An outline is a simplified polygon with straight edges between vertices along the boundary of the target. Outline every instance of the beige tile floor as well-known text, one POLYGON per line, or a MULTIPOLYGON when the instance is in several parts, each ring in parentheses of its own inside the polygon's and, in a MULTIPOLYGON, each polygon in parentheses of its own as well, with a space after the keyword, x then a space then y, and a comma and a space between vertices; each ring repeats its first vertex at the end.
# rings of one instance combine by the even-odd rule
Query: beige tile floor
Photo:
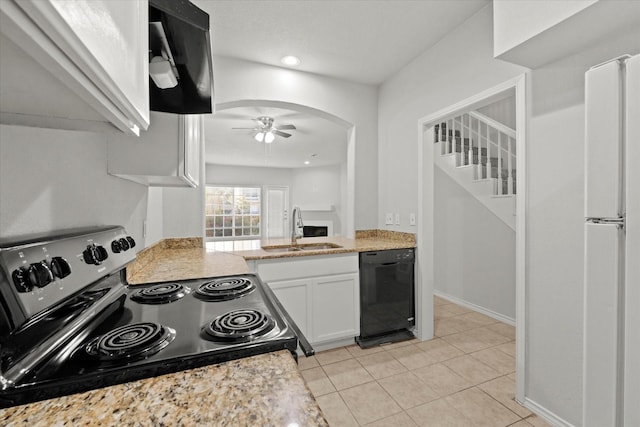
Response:
POLYGON ((332 427, 365 426, 430 426, 483 426, 492 427, 509 426, 520 427, 549 425, 514 400, 515 384, 515 331, 513 327, 435 296, 435 338, 429 341, 412 340, 364 350, 355 345, 321 352, 310 358, 299 358, 299 370, 332 427))

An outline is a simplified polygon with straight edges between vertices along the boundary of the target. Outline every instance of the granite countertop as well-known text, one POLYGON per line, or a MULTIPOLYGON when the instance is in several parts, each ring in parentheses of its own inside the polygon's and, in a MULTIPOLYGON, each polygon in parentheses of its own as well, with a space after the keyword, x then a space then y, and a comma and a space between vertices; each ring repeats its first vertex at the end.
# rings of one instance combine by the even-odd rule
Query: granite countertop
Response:
MULTIPOLYGON (((33 426, 117 425, 122 426, 193 425, 328 426, 316 402, 304 383, 291 354, 287 350, 267 354, 136 381, 72 395, 0 410, 0 424, 8 426, 28 425, 33 426)), ((249 273, 248 260, 323 255, 415 247, 415 235, 408 233, 399 233, 377 230, 357 231, 355 239, 332 237, 299 239, 299 244, 333 243, 342 247, 321 250, 290 252, 268 252, 261 249, 224 252, 205 250, 202 238, 166 239, 138 253, 136 260, 127 267, 127 280, 131 285, 249 273)), ((290 242, 282 240, 265 242, 260 246, 282 246, 290 242)))
MULTIPOLYGON (((352 239, 338 236, 307 238, 298 239, 298 246, 329 243, 341 246, 336 248, 290 252, 270 252, 263 249, 217 251, 205 249, 201 238, 166 239, 138 253, 136 260, 127 267, 127 281, 132 285, 179 280, 195 279, 249 273, 249 268, 246 261, 254 260, 340 254, 379 250, 414 248, 416 245, 415 234, 378 230, 356 231, 356 238, 352 239)), ((261 241, 261 247, 290 246, 290 241, 284 239, 261 241)))
MULTIPOLYGON (((409 248, 415 248, 416 244, 415 235, 410 233, 393 232, 381 230, 367 230, 356 232, 356 239, 351 239, 340 236, 305 238, 297 239, 297 245, 302 247, 306 245, 333 244, 340 247, 326 249, 310 250, 273 252, 262 249, 232 251, 233 255, 240 255, 246 260, 252 260, 282 258, 290 258, 321 255, 329 255, 381 250, 409 248)), ((286 239, 262 241, 261 247, 274 248, 290 246, 290 240, 286 239)))
POLYGON ((133 285, 180 280, 214 277, 249 273, 249 268, 243 257, 229 253, 203 249, 202 238, 188 238, 186 239, 166 239, 138 253, 136 260, 127 266, 127 280, 129 284, 133 285))
POLYGON ((72 395, 0 410, 0 425, 7 426, 132 426, 234 426, 238 425, 255 426, 329 426, 299 373, 293 358, 288 351, 281 351, 136 381, 72 395))

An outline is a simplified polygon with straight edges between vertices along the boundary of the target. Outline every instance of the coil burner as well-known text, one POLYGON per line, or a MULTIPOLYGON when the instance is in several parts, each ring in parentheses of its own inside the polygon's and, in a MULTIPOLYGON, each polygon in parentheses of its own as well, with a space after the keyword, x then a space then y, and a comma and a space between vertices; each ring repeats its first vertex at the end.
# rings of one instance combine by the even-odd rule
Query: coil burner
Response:
POLYGON ((144 304, 166 304, 177 300, 183 298, 189 289, 178 283, 169 283, 152 286, 138 291, 129 297, 134 301, 144 304))
POLYGON ((228 278, 223 278, 210 281, 203 284, 198 287, 195 292, 195 296, 206 301, 226 301, 242 297, 249 294, 255 290, 255 285, 253 281, 245 277, 230 277, 228 278))
POLYGON ((246 342, 271 332, 276 326, 274 320, 268 315, 258 310, 252 309, 242 309, 228 312, 222 315, 217 317, 203 328, 207 338, 214 341, 237 342, 246 342))
POLYGON ((147 322, 142 322, 123 326, 115 329, 90 341, 85 347, 86 354, 91 358, 100 362, 115 363, 126 361, 142 359, 156 353, 167 346, 175 337, 175 330, 155 323, 147 322))

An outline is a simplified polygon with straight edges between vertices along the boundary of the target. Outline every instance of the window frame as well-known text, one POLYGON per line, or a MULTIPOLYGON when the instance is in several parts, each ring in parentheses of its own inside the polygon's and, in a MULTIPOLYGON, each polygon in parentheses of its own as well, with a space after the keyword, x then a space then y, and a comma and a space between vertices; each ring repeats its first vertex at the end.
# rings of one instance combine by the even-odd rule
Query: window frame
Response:
POLYGON ((204 236, 206 241, 213 242, 217 241, 244 240, 252 240, 261 239, 263 224, 263 190, 261 185, 215 184, 207 184, 205 187, 205 201, 204 206, 205 224, 204 236), (238 218, 249 218, 257 215, 251 212, 251 207, 249 207, 249 213, 245 214, 241 213, 237 213, 236 199, 237 197, 237 189, 248 190, 246 189, 257 190, 257 203, 253 202, 253 206, 257 206, 258 210, 257 217, 258 215, 257 234, 243 235, 236 235, 236 230, 239 228, 243 230, 255 228, 252 224, 245 225, 243 220, 243 224, 237 225, 236 222, 238 218), (231 214, 224 214, 224 212, 217 214, 208 214, 208 209, 212 204, 208 203, 209 189, 220 188, 232 189, 232 209, 231 214), (216 217, 221 217, 224 223, 225 217, 231 217, 232 222, 229 227, 215 227, 216 217), (214 235, 216 229, 231 230, 231 235, 213 236, 207 236, 210 229, 214 235), (208 227, 207 221, 211 216, 214 222, 213 227, 208 227))

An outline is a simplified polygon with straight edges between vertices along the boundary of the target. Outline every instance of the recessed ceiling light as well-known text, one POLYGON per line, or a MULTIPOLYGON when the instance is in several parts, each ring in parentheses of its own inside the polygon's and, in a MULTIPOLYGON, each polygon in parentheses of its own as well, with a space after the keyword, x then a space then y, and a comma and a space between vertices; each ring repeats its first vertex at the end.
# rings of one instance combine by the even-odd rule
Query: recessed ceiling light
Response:
POLYGON ((309 165, 310 163, 310 161, 306 160, 308 161, 304 161, 305 166, 306 165, 309 165))
POLYGON ((296 66, 300 64, 300 59, 295 56, 288 55, 290 56, 285 56, 281 58, 281 62, 285 65, 290 66, 296 66))

